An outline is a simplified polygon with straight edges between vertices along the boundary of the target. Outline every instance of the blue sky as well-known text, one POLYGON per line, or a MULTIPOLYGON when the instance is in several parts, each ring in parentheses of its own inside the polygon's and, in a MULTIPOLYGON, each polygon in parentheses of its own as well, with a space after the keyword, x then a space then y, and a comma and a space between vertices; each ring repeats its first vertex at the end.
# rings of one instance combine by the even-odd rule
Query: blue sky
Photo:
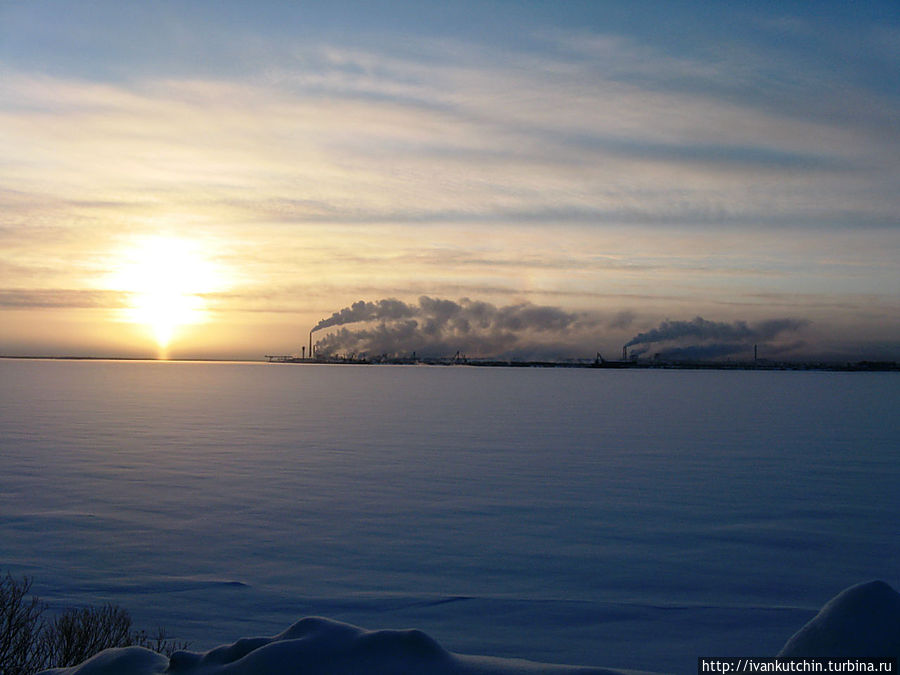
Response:
MULTIPOLYGON (((171 356, 246 356, 298 350, 310 326, 353 302, 395 298, 415 305, 422 296, 505 307, 540 306, 580 317, 565 334, 523 333, 514 340, 518 352, 581 354, 612 350, 668 320, 738 326, 785 320, 796 328, 769 338, 769 353, 800 358, 900 358, 900 184, 900 10, 895 2, 747 3, 478 2, 474 3, 9 2, 0 4, 0 230, 0 353, 93 353, 138 355, 156 352, 162 333, 171 356)), ((653 349, 718 349, 712 338, 692 336, 653 349)))

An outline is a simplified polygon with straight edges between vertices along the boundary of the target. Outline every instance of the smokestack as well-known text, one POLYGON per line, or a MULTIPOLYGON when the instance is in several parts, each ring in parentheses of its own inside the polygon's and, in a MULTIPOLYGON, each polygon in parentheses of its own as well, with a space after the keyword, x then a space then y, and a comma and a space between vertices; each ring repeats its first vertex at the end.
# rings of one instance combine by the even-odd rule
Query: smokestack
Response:
POLYGON ((311 359, 313 358, 312 337, 313 330, 310 331, 309 336, 309 358, 311 359))
POLYGON ((622 360, 625 361, 627 360, 627 345, 625 346, 623 346, 622 353, 622 360))
POLYGON ((306 347, 305 345, 301 347, 301 358, 304 359, 305 359, 306 347))

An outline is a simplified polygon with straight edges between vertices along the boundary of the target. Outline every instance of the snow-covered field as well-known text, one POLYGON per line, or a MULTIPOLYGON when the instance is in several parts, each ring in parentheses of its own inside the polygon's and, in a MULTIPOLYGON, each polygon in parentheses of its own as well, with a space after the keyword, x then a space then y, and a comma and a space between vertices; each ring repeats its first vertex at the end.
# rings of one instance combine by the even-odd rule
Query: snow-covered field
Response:
MULTIPOLYGON (((149 675, 167 672, 185 675, 356 675, 522 675, 542 673, 549 675, 638 675, 637 671, 544 664, 522 660, 452 654, 420 630, 388 630, 370 631, 324 618, 308 617, 299 621, 283 632, 270 638, 244 638, 230 645, 223 645, 203 654, 184 651, 173 653, 171 659, 142 648, 110 649, 75 667, 45 671, 42 675, 149 675)), ((792 637, 778 655, 783 658, 831 657, 836 667, 858 666, 861 658, 887 658, 896 660, 900 650, 900 594, 882 581, 873 581, 848 588, 827 604, 814 618, 792 637)), ((801 660, 801 673, 816 665, 801 660)), ((707 655, 709 661, 721 663, 720 655, 707 655)), ((860 672, 849 668, 838 672, 860 672)))
MULTIPOLYGON (((142 628, 163 625, 199 653, 241 635, 276 635, 305 615, 379 629, 420 629, 449 653, 672 672, 695 672, 697 655, 772 655, 833 596, 851 584, 881 578, 898 588, 900 479, 900 378, 893 373, 618 371, 104 362, 0 361, 0 563, 15 574, 34 575, 36 592, 55 606, 113 601, 128 608, 142 628)), ((324 635, 358 636, 342 623, 327 623, 324 635)), ((452 663, 490 664, 503 673, 509 662, 464 659, 452 663)))

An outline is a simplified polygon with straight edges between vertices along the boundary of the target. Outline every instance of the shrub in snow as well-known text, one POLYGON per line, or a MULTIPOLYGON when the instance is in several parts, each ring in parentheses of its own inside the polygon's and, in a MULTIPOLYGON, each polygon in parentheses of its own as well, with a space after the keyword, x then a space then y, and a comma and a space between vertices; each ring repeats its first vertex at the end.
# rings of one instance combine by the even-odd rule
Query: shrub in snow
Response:
POLYGON ((44 626, 42 618, 43 608, 38 598, 29 595, 32 582, 27 578, 18 583, 8 573, 5 578, 0 579, 0 675, 27 675, 34 672, 43 663, 40 647, 44 626))
POLYGON ((49 667, 65 667, 77 665, 108 649, 123 648, 135 645, 168 655, 188 645, 169 640, 161 628, 153 638, 143 631, 133 631, 131 615, 117 605, 68 609, 59 616, 46 620, 44 603, 30 593, 33 580, 27 577, 18 582, 8 573, 0 581, 0 675, 31 675, 49 667))

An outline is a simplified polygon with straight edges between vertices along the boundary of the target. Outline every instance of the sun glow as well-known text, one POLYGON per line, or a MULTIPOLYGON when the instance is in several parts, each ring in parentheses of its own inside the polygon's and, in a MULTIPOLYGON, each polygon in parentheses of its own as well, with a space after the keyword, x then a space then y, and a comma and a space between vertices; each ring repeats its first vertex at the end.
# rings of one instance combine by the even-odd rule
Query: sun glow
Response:
POLYGON ((160 358, 166 358, 169 346, 183 327, 203 323, 208 320, 208 303, 204 295, 221 289, 223 285, 220 272, 208 259, 198 244, 185 239, 169 237, 154 237, 140 240, 131 248, 121 254, 121 261, 109 285, 128 294, 129 300, 122 317, 125 321, 145 326, 158 346, 160 358))

